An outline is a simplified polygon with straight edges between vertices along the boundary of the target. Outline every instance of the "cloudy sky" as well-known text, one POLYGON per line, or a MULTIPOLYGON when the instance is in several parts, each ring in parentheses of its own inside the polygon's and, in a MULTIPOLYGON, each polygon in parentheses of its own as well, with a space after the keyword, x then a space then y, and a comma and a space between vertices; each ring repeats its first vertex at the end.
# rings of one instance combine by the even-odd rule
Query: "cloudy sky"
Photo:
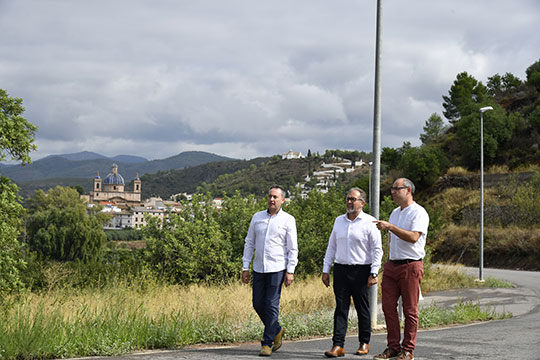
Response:
MULTIPOLYGON (((0 0, 0 87, 12 96, 23 98, 26 118, 39 127, 35 140, 39 150, 31 155, 34 160, 53 154, 93 151, 108 156, 129 154, 158 160, 184 151, 199 150, 237 158, 249 158, 279 154, 288 150, 322 152, 326 149, 372 150, 376 0, 283 0, 261 1, 237 0, 101 0, 85 1, 63 0, 0 0)), ((524 80, 526 67, 540 59, 540 0, 409 0, 382 0, 382 146, 399 147, 406 140, 417 146, 424 122, 433 112, 442 113, 442 95, 446 95, 457 74, 466 71, 485 84, 489 76, 510 72, 524 80)))

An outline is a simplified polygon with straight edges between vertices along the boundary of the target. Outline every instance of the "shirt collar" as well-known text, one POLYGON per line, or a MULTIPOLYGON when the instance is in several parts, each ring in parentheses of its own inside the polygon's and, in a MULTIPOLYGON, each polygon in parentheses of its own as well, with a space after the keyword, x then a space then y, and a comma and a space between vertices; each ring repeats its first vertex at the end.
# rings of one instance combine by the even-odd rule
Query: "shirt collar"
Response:
POLYGON ((274 216, 275 216, 279 215, 282 210, 281 206, 280 209, 273 215, 272 216, 269 212, 269 209, 266 210, 266 214, 271 217, 274 216))
POLYGON ((351 220, 348 217, 348 213, 345 213, 344 216, 347 221, 353 222, 359 220, 363 217, 364 214, 362 210, 361 210, 355 219, 351 220))

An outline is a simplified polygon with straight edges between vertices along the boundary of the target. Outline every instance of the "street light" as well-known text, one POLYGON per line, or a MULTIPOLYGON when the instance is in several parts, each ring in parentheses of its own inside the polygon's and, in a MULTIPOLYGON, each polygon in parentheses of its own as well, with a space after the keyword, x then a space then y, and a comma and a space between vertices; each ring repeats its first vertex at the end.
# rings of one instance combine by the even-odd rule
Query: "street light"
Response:
POLYGON ((374 163, 370 161, 369 163, 368 161, 369 171, 369 176, 368 174, 369 184, 368 188, 369 194, 369 200, 368 198, 370 209, 371 209, 373 205, 372 202, 372 197, 371 180, 371 168, 373 164, 374 163))
POLYGON ((483 142, 483 113, 487 111, 493 110, 493 107, 487 106, 480 108, 480 189, 480 252, 479 277, 479 281, 484 281, 483 276, 483 269, 484 237, 484 175, 483 142))
MULTIPOLYGON (((373 152, 372 156, 373 168, 373 177, 370 188, 370 205, 371 215, 379 220, 380 170, 381 140, 381 81, 380 70, 381 66, 382 24, 382 0, 377 0, 376 28, 375 55, 375 73, 374 96, 374 109, 373 132, 373 152)), ((377 283, 368 288, 369 296, 371 327, 374 330, 377 326, 377 313, 378 309, 377 302, 377 283)))

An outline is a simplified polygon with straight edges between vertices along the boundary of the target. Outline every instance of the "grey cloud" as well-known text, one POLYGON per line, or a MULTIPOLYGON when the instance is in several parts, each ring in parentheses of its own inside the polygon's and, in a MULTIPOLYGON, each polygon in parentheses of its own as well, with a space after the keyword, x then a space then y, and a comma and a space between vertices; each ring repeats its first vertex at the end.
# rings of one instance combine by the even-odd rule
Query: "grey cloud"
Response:
MULTIPOLYGON (((347 148, 371 151, 375 38, 375 2, 306 0, 292 2, 198 1, 53 1, 22 0, 0 3, 0 52, 0 86, 13 96, 22 97, 27 110, 25 116, 40 128, 36 136, 38 148, 37 158, 53 153, 87 150, 113 155, 127 153, 152 158, 170 156, 185 150, 204 150, 241 158, 272 155, 289 150, 322 152, 328 148, 347 148)), ((406 140, 416 145, 425 121, 433 112, 442 112, 442 95, 446 94, 458 72, 466 71, 484 83, 492 74, 510 72, 524 79, 525 68, 540 58, 540 37, 536 28, 540 20, 540 7, 537 1, 525 0, 510 3, 500 0, 437 2, 422 0, 413 2, 387 1, 383 2, 382 95, 382 146, 398 147, 406 140)))

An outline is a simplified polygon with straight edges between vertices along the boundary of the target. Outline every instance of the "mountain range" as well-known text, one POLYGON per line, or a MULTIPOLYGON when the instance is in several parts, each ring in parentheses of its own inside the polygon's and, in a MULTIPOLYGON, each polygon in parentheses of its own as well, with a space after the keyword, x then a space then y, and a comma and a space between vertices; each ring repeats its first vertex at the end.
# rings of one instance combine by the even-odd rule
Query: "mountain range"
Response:
POLYGON ((0 168, 0 174, 9 178, 16 183, 35 182, 49 179, 76 178, 92 179, 98 174, 103 177, 110 173, 113 164, 117 164, 119 172, 128 183, 138 175, 151 174, 160 171, 181 169, 212 162, 230 161, 234 159, 202 151, 188 151, 165 159, 151 160, 136 156, 128 155, 118 155, 114 157, 108 157, 92 152, 83 151, 78 153, 55 155, 51 155, 27 165, 9 165, 3 164, 0 168))

